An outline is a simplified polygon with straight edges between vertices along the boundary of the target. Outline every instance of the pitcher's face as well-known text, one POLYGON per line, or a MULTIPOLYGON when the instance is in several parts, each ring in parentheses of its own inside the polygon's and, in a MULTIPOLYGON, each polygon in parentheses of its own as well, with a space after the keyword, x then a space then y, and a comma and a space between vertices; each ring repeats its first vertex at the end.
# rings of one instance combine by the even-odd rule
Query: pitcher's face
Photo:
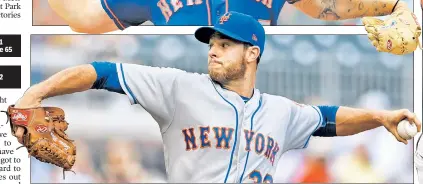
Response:
POLYGON ((244 77, 246 71, 245 48, 244 44, 227 39, 223 39, 217 36, 213 36, 210 40, 209 44, 208 61, 208 71, 211 78, 216 81, 222 83, 226 83, 229 81, 238 79, 244 77))

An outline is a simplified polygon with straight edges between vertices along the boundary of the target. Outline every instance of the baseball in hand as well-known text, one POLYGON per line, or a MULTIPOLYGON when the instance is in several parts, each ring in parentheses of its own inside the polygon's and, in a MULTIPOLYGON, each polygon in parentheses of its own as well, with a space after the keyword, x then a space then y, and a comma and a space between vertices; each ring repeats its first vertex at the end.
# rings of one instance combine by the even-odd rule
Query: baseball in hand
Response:
POLYGON ((417 133, 417 126, 415 124, 411 123, 407 120, 403 120, 398 124, 397 128, 398 134, 403 138, 407 140, 409 140, 413 138, 417 133))

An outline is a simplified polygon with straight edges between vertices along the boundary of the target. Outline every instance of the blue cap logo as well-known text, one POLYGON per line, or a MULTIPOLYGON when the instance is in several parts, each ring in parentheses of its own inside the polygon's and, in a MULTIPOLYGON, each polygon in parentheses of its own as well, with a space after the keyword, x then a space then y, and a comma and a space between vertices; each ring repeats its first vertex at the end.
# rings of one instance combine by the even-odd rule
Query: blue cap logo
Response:
POLYGON ((202 27, 196 30, 195 37, 201 42, 205 43, 209 43, 210 38, 213 33, 218 32, 231 38, 245 43, 249 43, 260 48, 260 57, 264 51, 265 39, 265 32, 263 26, 256 19, 249 15, 231 11, 226 13, 216 20, 214 27, 202 27))
POLYGON ((229 12, 227 13, 226 13, 222 16, 221 16, 219 20, 220 24, 224 24, 223 23, 228 21, 231 15, 231 13, 229 12))

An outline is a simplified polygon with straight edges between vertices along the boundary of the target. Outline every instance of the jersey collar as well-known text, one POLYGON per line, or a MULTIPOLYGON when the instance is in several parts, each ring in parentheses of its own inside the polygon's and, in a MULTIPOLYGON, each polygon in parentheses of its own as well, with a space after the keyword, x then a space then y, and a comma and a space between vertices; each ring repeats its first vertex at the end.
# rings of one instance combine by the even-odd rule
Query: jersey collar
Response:
POLYGON ((245 108, 248 109, 256 109, 254 108, 246 108, 246 107, 253 106, 251 107, 256 107, 259 105, 260 97, 261 99, 261 94, 259 89, 254 88, 253 96, 245 103, 241 96, 235 92, 225 89, 218 83, 214 81, 209 77, 210 80, 212 84, 216 88, 217 92, 232 103, 236 104, 237 108, 244 108, 245 105, 245 108))

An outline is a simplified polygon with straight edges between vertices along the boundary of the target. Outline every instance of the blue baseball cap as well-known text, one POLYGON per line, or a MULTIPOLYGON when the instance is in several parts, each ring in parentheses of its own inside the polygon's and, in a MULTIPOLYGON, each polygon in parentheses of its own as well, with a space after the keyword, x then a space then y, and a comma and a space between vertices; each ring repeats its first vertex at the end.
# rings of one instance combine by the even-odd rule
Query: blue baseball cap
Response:
POLYGON ((208 44, 211 36, 216 32, 218 32, 231 38, 235 40, 251 44, 260 48, 260 57, 264 51, 265 39, 265 32, 263 26, 255 19, 252 16, 232 11, 229 11, 220 17, 216 22, 213 27, 202 27, 196 30, 195 35, 196 39, 204 43, 208 44))

